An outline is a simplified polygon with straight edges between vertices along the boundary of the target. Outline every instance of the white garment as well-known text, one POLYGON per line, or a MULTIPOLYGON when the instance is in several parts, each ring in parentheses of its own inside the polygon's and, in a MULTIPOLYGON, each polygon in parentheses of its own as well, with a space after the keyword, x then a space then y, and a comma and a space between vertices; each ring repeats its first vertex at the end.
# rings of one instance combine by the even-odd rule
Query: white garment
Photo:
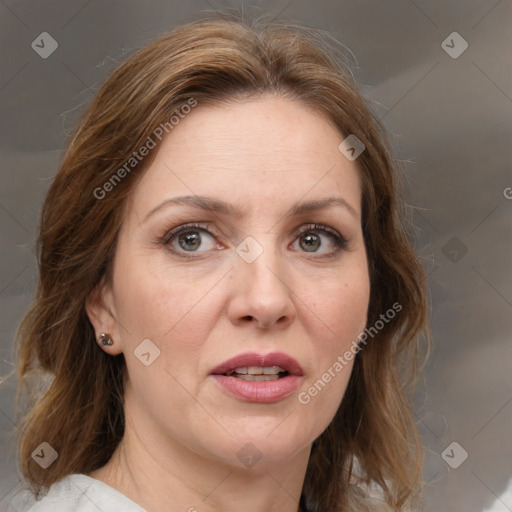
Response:
POLYGON ((511 478, 506 489, 500 497, 496 498, 491 508, 486 508, 484 512, 506 512, 511 510, 512 504, 512 480, 511 478))
POLYGON ((113 488, 102 482, 83 474, 72 474, 53 484, 46 495, 36 501, 31 493, 27 491, 21 493, 10 502, 8 512, 131 512, 146 512, 144 509, 113 488))

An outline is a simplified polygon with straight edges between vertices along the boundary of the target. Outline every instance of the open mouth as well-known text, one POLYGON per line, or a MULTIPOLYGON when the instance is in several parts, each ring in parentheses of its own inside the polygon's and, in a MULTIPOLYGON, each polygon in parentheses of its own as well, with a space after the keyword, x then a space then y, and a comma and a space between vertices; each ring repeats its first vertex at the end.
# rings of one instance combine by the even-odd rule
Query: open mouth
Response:
POLYGON ((242 367, 236 368, 231 371, 224 373, 223 375, 240 379, 254 382, 278 380, 291 374, 288 371, 279 366, 258 367, 254 366, 249 367, 242 367))
POLYGON ((288 397, 298 389, 304 380, 304 373, 300 365, 293 357, 281 352, 274 352, 267 354, 259 354, 255 352, 248 352, 231 358, 210 371, 210 375, 215 383, 219 386, 229 395, 246 402, 268 404, 278 402, 288 397))

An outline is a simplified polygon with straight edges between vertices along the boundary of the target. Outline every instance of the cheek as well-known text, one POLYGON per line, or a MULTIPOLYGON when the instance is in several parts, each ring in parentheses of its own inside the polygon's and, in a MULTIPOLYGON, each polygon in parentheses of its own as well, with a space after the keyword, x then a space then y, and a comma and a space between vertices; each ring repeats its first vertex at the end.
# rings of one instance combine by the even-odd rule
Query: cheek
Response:
POLYGON ((115 293, 118 298, 115 308, 119 315, 120 320, 126 322, 126 329, 130 334, 147 337, 153 336, 160 339, 172 337, 172 333, 179 329, 183 323, 189 322, 189 318, 193 317, 196 326, 200 330, 202 326, 207 327, 208 316, 201 311, 203 298, 206 292, 215 284, 214 276, 198 276, 186 270, 178 271, 166 262, 164 257, 160 255, 156 258, 149 258, 147 256, 138 258, 120 258, 117 267, 118 275, 115 293))
POLYGON ((370 292, 369 277, 365 266, 357 265, 336 278, 326 279, 322 283, 304 290, 305 302, 309 307, 304 310, 309 319, 304 323, 312 339, 316 339, 323 349, 323 353, 332 355, 343 349, 353 341, 365 327, 369 302, 370 292))
MULTIPOLYGON (((160 258, 150 259, 146 258, 120 258, 118 262, 118 274, 116 290, 117 302, 115 306, 122 334, 123 348, 130 378, 139 392, 150 387, 156 395, 145 397, 151 402, 168 386, 161 387, 164 382, 175 387, 177 379, 192 390, 196 383, 199 364, 205 341, 211 332, 216 318, 212 302, 219 302, 218 289, 215 285, 220 278, 214 273, 199 275, 192 270, 187 269, 176 272, 170 265, 161 263, 160 258), (160 351, 157 359, 147 368, 136 357, 142 341, 147 339, 156 346, 155 353, 160 351)), ((165 392, 159 397, 166 402, 169 398, 165 392)), ((186 402, 187 396, 182 396, 182 401, 186 402)), ((179 397, 175 396, 175 400, 179 402, 179 397)))
POLYGON ((299 398, 300 403, 313 409, 328 423, 336 412, 343 397, 349 380, 357 350, 359 334, 363 331, 366 324, 370 290, 369 277, 366 266, 357 264, 341 276, 336 279, 325 280, 323 286, 310 288, 308 299, 303 302, 311 306, 302 308, 307 319, 303 322, 314 345, 314 360, 312 365, 313 371, 308 377, 303 388, 304 392, 299 398))
POLYGON ((188 411, 190 407, 190 396, 185 389, 194 389, 197 367, 204 341, 211 329, 211 315, 207 314, 205 292, 213 287, 215 280, 210 276, 204 276, 200 279, 189 272, 177 272, 157 261, 152 261, 146 257, 121 258, 116 262, 115 291, 116 300, 115 307, 122 335, 123 349, 133 396, 137 397, 143 407, 151 409, 154 417, 162 416, 164 423, 170 425, 175 421, 171 412, 162 410, 162 405, 172 403, 172 410, 188 411), (150 363, 147 367, 139 357, 142 352, 139 347, 147 338, 158 348, 149 345, 150 363), (152 354, 159 354, 154 359, 152 354))

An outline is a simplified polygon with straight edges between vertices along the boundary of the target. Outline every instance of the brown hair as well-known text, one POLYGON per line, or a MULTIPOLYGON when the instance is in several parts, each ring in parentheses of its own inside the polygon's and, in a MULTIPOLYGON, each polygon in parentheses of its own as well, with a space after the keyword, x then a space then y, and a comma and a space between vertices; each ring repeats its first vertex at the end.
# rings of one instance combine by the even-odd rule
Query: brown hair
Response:
POLYGON ((372 327, 395 302, 403 308, 355 358, 353 371, 342 403, 330 425, 314 442, 303 487, 301 507, 310 512, 371 509, 370 503, 352 483, 356 463, 362 481, 379 484, 390 509, 399 511, 419 493, 422 464, 421 445, 404 387, 420 369, 420 333, 428 333, 424 273, 408 242, 408 218, 396 165, 388 149, 383 130, 362 99, 336 45, 322 32, 262 18, 248 22, 233 14, 214 14, 179 28, 147 45, 122 63, 105 82, 82 117, 43 204, 38 240, 39 280, 34 301, 18 329, 18 372, 20 387, 31 400, 20 426, 19 462, 22 473, 35 495, 70 473, 86 473, 106 465, 124 434, 123 392, 124 356, 111 357, 97 346, 94 331, 85 311, 85 299, 102 278, 111 279, 110 271, 126 199, 156 154, 153 150, 98 199, 99 191, 147 140, 154 130, 192 100, 201 105, 231 101, 252 95, 271 94, 294 98, 324 114, 345 137, 353 133, 366 148, 357 159, 363 182, 362 226, 368 255, 371 284, 368 323, 372 327), (45 440, 60 454, 57 460, 44 471, 31 457, 32 451, 45 440), (51 377, 45 389, 39 389, 43 373, 51 377))

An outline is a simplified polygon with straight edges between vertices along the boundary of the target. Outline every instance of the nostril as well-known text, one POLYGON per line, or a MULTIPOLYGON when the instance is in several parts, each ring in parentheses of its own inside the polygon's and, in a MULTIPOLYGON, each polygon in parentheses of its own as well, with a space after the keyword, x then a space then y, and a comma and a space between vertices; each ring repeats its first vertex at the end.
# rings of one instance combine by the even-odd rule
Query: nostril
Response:
MULTIPOLYGON (((255 320, 257 321, 258 320, 254 317, 250 315, 246 315, 248 316, 244 316, 243 319, 244 320, 250 321, 255 320)), ((262 322, 258 321, 259 327, 264 328, 264 329, 268 327, 268 325, 267 324, 263 325, 262 322)))

